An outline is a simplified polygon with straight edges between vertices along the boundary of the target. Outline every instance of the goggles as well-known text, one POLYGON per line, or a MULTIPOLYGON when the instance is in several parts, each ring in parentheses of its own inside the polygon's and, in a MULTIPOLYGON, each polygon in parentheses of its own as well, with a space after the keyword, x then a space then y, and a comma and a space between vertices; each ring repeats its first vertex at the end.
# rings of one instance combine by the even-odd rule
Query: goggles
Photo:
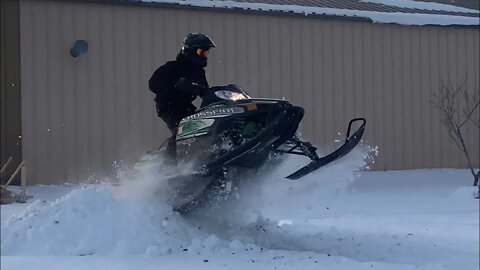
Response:
POLYGON ((196 54, 200 56, 206 56, 204 57, 208 56, 209 52, 209 50, 207 49, 203 49, 199 48, 197 49, 196 50, 196 54))

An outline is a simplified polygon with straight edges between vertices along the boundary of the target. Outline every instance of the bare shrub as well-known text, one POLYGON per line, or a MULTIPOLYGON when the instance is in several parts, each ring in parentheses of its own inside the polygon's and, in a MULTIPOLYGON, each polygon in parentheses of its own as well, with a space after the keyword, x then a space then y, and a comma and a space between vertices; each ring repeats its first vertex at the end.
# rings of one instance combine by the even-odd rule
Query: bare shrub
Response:
POLYGON ((441 114, 442 122, 447 131, 449 136, 463 153, 468 163, 471 172, 474 178, 474 186, 479 186, 479 179, 480 173, 479 166, 477 166, 477 173, 471 160, 470 151, 477 153, 478 149, 469 149, 466 144, 464 138, 464 129, 467 124, 472 124, 478 129, 480 129, 480 115, 479 111, 480 101, 478 88, 471 92, 466 85, 466 77, 462 82, 454 86, 450 78, 446 82, 442 80, 438 93, 432 94, 431 102, 435 108, 439 110, 441 114))

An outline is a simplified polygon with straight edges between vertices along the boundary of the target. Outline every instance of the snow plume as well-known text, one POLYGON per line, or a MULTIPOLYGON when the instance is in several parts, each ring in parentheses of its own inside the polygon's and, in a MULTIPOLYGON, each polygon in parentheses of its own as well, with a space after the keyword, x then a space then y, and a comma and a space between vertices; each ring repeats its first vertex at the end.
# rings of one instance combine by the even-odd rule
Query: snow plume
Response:
POLYGON ((350 154, 331 164, 298 180, 289 180, 284 177, 309 163, 309 159, 297 156, 282 157, 266 165, 261 172, 243 176, 236 184, 234 190, 229 194, 227 199, 221 202, 221 207, 214 206, 203 209, 201 213, 190 215, 188 220, 197 226, 209 228, 213 231, 235 240, 246 237, 248 244, 250 239, 244 229, 256 224, 266 216, 281 219, 286 214, 290 216, 296 212, 309 211, 316 208, 324 209, 325 205, 318 205, 319 201, 327 203, 330 199, 337 200, 354 182, 358 175, 359 171, 366 168, 377 152, 376 148, 365 146, 354 149, 350 154))
POLYGON ((168 187, 162 179, 166 176, 156 169, 134 170, 119 166, 116 179, 105 181, 101 184, 84 186, 74 190, 53 202, 42 201, 38 200, 32 203, 23 211, 15 214, 8 220, 2 223, 2 236, 1 243, 2 255, 17 254, 56 255, 106 255, 145 254, 150 255, 167 254, 185 249, 194 242, 201 242, 207 238, 183 221, 182 217, 171 209, 167 202, 168 187))
POLYGON ((354 182, 358 175, 358 172, 367 168, 369 163, 376 150, 370 147, 357 147, 348 155, 322 168, 315 172, 305 176, 299 180, 287 180, 283 178, 291 173, 296 169, 308 164, 309 160, 297 157, 289 157, 285 163, 289 166, 281 166, 272 173, 267 173, 261 176, 262 179, 260 189, 259 199, 264 201, 269 211, 276 209, 281 212, 284 209, 290 209, 294 211, 299 208, 309 208, 314 207, 313 203, 318 202, 320 197, 327 200, 343 194, 348 187, 354 182))
POLYGON ((261 240, 261 235, 253 233, 260 230, 259 221, 265 220, 264 215, 280 217, 284 214, 319 206, 314 203, 319 197, 328 198, 341 194, 355 180, 356 172, 366 166, 365 159, 370 150, 366 148, 356 148, 351 154, 332 164, 297 181, 287 180, 283 177, 309 162, 298 157, 287 158, 281 161, 281 166, 271 165, 264 168, 260 174, 256 173, 246 174, 240 179, 236 179, 237 183, 231 192, 217 204, 207 207, 200 212, 185 216, 173 211, 168 203, 168 196, 171 191, 163 180, 169 177, 169 171, 150 168, 135 170, 125 168, 119 169, 115 183, 82 186, 54 201, 37 201, 32 203, 23 211, 16 213, 2 224, 2 236, 1 243, 2 255, 17 255, 21 254, 40 255, 111 255, 142 254, 152 256, 164 254, 187 252, 194 254, 207 254, 247 248, 256 248, 260 245, 283 248, 261 240))
POLYGON ((122 167, 117 170, 118 188, 115 189, 115 193, 121 198, 138 198, 151 199, 155 198, 163 202, 164 204, 167 203, 167 196, 171 191, 166 181, 164 181, 169 172, 163 172, 156 167, 148 168, 143 168, 139 170, 135 170, 128 167, 122 167))

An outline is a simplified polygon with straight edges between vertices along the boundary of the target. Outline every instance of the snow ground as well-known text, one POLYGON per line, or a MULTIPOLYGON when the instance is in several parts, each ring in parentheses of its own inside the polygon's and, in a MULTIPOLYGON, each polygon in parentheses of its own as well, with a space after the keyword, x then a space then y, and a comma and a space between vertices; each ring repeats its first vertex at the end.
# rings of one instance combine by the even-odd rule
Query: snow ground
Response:
POLYGON ((365 151, 357 149, 344 159, 298 181, 282 179, 306 161, 294 156, 279 167, 266 170, 259 175, 248 177, 222 206, 206 208, 202 213, 185 216, 171 211, 162 194, 161 176, 149 173, 138 175, 123 173, 121 182, 115 184, 44 186, 29 187, 28 194, 35 196, 27 204, 1 205, 1 269, 11 270, 24 269, 278 269, 456 269, 471 270, 479 269, 479 201, 473 198, 472 178, 467 170, 449 169, 434 169, 378 172, 360 171, 365 165, 365 151))

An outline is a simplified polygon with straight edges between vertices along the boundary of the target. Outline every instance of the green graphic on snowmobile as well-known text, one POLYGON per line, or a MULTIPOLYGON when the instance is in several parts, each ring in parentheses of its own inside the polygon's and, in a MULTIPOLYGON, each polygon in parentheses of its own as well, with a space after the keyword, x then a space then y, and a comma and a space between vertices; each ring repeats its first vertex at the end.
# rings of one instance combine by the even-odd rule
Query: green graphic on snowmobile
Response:
POLYGON ((215 121, 214 119, 202 119, 200 120, 192 120, 181 122, 178 129, 177 140, 180 140, 192 137, 203 135, 207 133, 209 127, 212 126, 215 121))

